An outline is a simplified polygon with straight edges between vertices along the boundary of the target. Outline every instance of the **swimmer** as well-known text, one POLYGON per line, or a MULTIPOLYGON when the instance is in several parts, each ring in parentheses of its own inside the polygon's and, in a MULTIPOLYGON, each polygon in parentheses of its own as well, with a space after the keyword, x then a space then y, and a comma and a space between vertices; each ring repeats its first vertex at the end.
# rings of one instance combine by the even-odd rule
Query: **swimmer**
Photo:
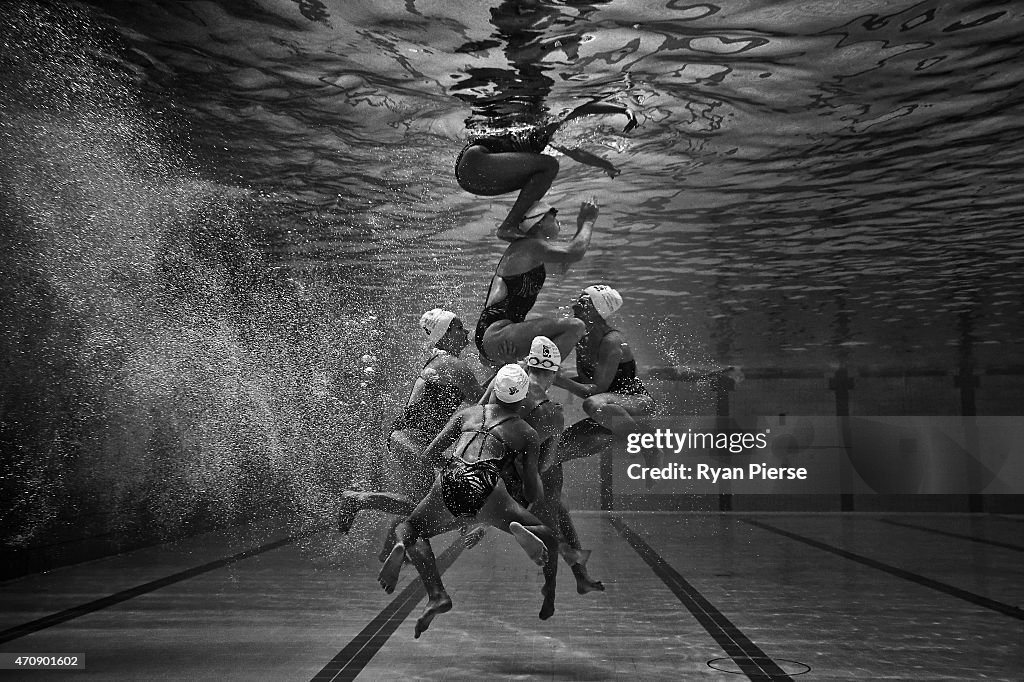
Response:
POLYGON ((569 353, 585 332, 585 322, 572 318, 537 317, 527 320, 526 316, 533 307, 545 281, 547 263, 566 265, 581 260, 590 244, 594 224, 598 215, 598 206, 591 200, 582 203, 577 219, 577 232, 567 244, 550 243, 560 232, 557 210, 543 202, 532 205, 519 226, 521 237, 508 245, 491 280, 485 303, 476 327, 475 340, 482 361, 493 367, 505 362, 514 362, 526 355, 535 336, 546 336, 554 341, 563 357, 569 353))
MULTIPOLYGON (((538 336, 533 339, 529 354, 523 363, 530 378, 529 392, 519 410, 520 415, 537 433, 540 440, 539 457, 542 483, 545 495, 543 503, 529 508, 565 542, 559 542, 559 552, 575 575, 578 594, 605 590, 602 582, 591 579, 585 567, 591 551, 583 549, 576 529, 562 497, 563 475, 561 464, 551 465, 557 455, 558 440, 564 428, 564 412, 560 404, 550 399, 548 393, 561 364, 561 356, 556 345, 548 337, 538 336)), ((524 507, 529 504, 523 494, 523 484, 514 468, 506 466, 501 475, 511 496, 524 507)), ((483 399, 491 397, 489 387, 483 399)))
MULTIPOLYGON (((560 443, 558 462, 594 454, 593 446, 601 444, 610 445, 612 436, 624 437, 631 433, 654 433, 649 421, 655 410, 655 403, 636 374, 636 363, 631 350, 621 332, 609 326, 608 319, 622 306, 622 298, 616 290, 603 284, 586 287, 573 304, 572 309, 575 317, 585 323, 586 333, 575 346, 578 377, 568 378, 561 375, 554 380, 556 385, 584 399, 583 408, 589 418, 576 423, 566 430, 560 443)), ((647 466, 657 466, 660 453, 646 450, 647 466)))
MULTIPOLYGON (((360 510, 371 509, 403 517, 411 513, 416 501, 429 490, 435 476, 434 467, 420 455, 462 404, 476 402, 484 392, 472 370, 460 355, 468 344, 468 333, 459 317, 453 312, 436 308, 423 314, 419 322, 430 352, 412 387, 406 406, 394 423, 386 444, 387 450, 403 471, 402 482, 411 497, 391 493, 348 490, 343 493, 338 518, 339 531, 347 534, 360 510)), ((380 557, 382 562, 393 544, 393 526, 380 557)))
MULTIPOLYGON (((460 187, 473 194, 481 196, 497 196, 519 190, 519 195, 508 214, 498 228, 497 237, 509 241, 519 238, 518 228, 527 216, 530 208, 544 197, 559 172, 559 162, 553 157, 542 153, 559 127, 573 119, 592 114, 623 114, 628 120, 623 132, 633 129, 638 124, 634 112, 625 106, 598 101, 584 104, 557 121, 496 134, 475 136, 461 151, 456 161, 455 174, 460 187)), ((620 173, 609 161, 584 151, 553 147, 578 162, 600 167, 613 178, 620 173)))
MULTIPOLYGON (((526 369, 530 379, 530 389, 520 411, 525 421, 537 432, 540 442, 541 479, 544 492, 544 504, 537 507, 535 514, 565 540, 559 543, 559 551, 574 574, 579 594, 605 590, 603 583, 590 577, 587 571, 586 564, 591 552, 582 548, 579 536, 563 498, 563 473, 561 463, 551 464, 556 456, 559 438, 564 428, 564 413, 561 405, 551 400, 548 393, 561 366, 561 355, 556 345, 548 337, 538 336, 533 341, 526 363, 526 369)), ((510 492, 519 487, 506 476, 506 484, 510 492)))
POLYGON ((542 499, 543 491, 537 466, 539 440, 537 434, 518 414, 518 407, 529 391, 529 376, 519 365, 505 365, 495 375, 491 397, 486 404, 470 406, 457 412, 425 451, 424 458, 437 459, 455 442, 455 451, 427 494, 408 518, 398 525, 395 531, 397 541, 378 575, 378 581, 387 594, 394 591, 406 555, 418 570, 428 595, 428 605, 416 624, 415 637, 419 637, 437 615, 452 610, 451 598, 445 590, 428 539, 458 524, 486 523, 512 535, 534 563, 544 568, 543 602, 539 616, 543 621, 553 616, 558 550, 554 533, 510 496, 500 473, 505 466, 514 465, 522 480, 526 496, 531 502, 542 499))

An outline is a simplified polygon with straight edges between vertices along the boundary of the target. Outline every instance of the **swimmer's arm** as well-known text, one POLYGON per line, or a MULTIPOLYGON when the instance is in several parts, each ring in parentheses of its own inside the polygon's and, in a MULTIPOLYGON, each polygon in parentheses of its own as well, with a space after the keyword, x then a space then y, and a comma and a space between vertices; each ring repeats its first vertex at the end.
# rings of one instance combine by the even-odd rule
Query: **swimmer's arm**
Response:
POLYGON ((554 403, 550 404, 555 406, 551 409, 545 424, 547 431, 546 435, 550 435, 552 441, 556 442, 559 436, 565 427, 564 409, 560 404, 554 403))
POLYGON ((544 262, 563 263, 572 263, 581 260, 589 247, 595 222, 598 215, 598 208, 595 202, 589 200, 582 203, 577 219, 577 232, 569 242, 564 244, 551 244, 543 240, 537 239, 523 240, 524 247, 534 259, 544 262))
POLYGON ((555 149, 561 153, 579 163, 599 168, 606 172, 612 178, 616 177, 621 171, 609 161, 597 155, 581 149, 572 149, 551 145, 555 149))
POLYGON ((544 494, 543 487, 538 468, 539 446, 536 432, 530 429, 526 454, 522 461, 517 460, 517 468, 524 485, 524 492, 528 500, 532 503, 542 502, 544 494))
POLYGON ((559 440, 557 432, 554 436, 548 438, 540 445, 538 457, 538 471, 542 468, 549 468, 556 460, 559 440))
POLYGON ((570 112, 561 122, 567 122, 576 118, 588 115, 605 114, 622 114, 627 116, 634 125, 626 127, 628 129, 635 126, 635 114, 628 108, 621 105, 604 102, 591 102, 578 107, 570 112))
POLYGON ((484 388, 478 383, 476 377, 466 364, 460 360, 453 366, 453 380, 455 384, 461 392, 466 402, 476 403, 479 400, 484 392, 484 388))
POLYGON ((462 424, 463 411, 457 411, 449 420, 445 426, 424 451, 422 456, 426 461, 430 462, 435 466, 441 466, 444 461, 442 455, 458 438, 461 432, 462 424))
POLYGON ((488 382, 484 388, 483 392, 481 396, 477 402, 477 404, 481 405, 489 403, 491 398, 493 394, 493 381, 495 374, 488 382))
POLYGON ((614 379, 618 366, 622 359, 623 354, 621 346, 613 339, 606 337, 601 344, 592 382, 583 382, 565 377, 557 375, 554 384, 582 398, 606 392, 614 379))

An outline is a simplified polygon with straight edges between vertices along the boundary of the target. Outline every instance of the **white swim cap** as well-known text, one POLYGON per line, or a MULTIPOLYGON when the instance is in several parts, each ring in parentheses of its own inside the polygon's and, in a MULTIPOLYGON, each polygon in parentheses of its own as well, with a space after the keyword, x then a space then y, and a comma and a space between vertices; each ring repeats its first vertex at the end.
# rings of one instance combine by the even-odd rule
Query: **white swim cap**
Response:
POLYGON ((451 322, 458 317, 455 313, 439 308, 435 308, 423 314, 420 320, 420 325, 426 335, 428 345, 433 346, 443 337, 448 330, 451 322))
POLYGON ((584 293, 589 295, 595 309, 602 318, 606 320, 612 315, 621 307, 623 303, 621 295, 614 289, 605 285, 594 285, 584 289, 584 293))
POLYGON ((498 371, 493 381, 494 393, 501 402, 508 403, 514 403, 522 401, 528 394, 529 378, 525 370, 517 364, 507 364, 498 371))
POLYGON ((556 344, 547 337, 543 336, 538 336, 533 339, 527 361, 527 366, 557 372, 561 362, 561 357, 560 352, 556 344))
POLYGON ((552 211, 558 212, 555 208, 541 200, 536 202, 528 208, 523 218, 518 227, 519 231, 525 234, 531 230, 542 218, 552 211))

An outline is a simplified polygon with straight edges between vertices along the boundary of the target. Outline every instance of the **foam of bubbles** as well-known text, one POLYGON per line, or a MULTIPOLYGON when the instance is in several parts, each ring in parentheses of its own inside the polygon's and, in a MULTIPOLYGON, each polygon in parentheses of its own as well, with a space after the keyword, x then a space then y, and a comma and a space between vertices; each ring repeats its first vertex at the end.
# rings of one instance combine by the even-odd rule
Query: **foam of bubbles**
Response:
POLYGON ((381 415, 391 397, 387 377, 409 349, 389 329, 393 319, 370 312, 366 301, 340 299, 332 278, 314 273, 278 273, 268 266, 248 235, 261 207, 258 194, 204 180, 181 153, 168 149, 161 123, 133 94, 130 78, 84 16, 69 8, 50 11, 25 4, 4 17, 3 65, 7 74, 0 90, 0 225, 6 245, 0 257, 0 359, 5 369, 0 383, 1 515, 6 545, 16 547, 88 532, 145 533, 172 536, 196 527, 240 522, 261 514, 280 512, 311 524, 329 516, 338 490, 355 481, 371 482, 378 467, 381 415))

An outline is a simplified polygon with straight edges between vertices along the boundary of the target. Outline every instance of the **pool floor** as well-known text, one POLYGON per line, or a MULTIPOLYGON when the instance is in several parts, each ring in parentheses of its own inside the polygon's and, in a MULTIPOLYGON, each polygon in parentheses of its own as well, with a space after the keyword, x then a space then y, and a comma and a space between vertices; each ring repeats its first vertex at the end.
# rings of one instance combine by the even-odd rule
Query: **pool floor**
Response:
POLYGON ((588 568, 608 589, 578 596, 572 574, 561 564, 556 616, 539 621, 541 575, 510 537, 491 528, 476 548, 465 550, 454 533, 432 541, 455 609, 438 617, 419 640, 412 630, 425 601, 415 570, 407 565, 394 594, 386 595, 375 582, 384 516, 363 514, 347 538, 326 527, 300 531, 281 521, 268 521, 0 583, 0 653, 84 655, 84 671, 0 671, 0 679, 63 680, 677 680, 681 679, 950 680, 1019 680, 1024 666, 1024 517, 952 514, 801 514, 582 512, 575 516, 585 546, 594 549, 588 568))

